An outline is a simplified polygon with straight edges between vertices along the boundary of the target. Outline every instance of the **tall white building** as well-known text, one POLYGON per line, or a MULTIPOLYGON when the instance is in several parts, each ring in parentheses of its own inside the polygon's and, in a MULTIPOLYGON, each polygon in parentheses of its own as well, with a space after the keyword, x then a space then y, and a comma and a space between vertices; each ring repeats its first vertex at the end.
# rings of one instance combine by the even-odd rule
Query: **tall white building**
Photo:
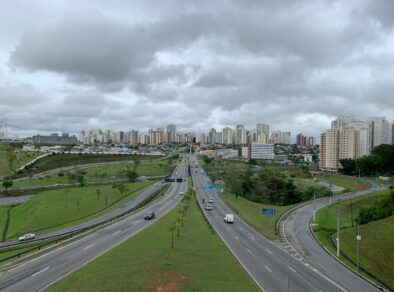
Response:
POLYGON ((350 125, 350 127, 354 128, 356 131, 356 153, 355 157, 358 158, 370 154, 370 131, 368 123, 361 121, 354 120, 350 125))
POLYGON ((262 123, 258 123, 256 126, 257 142, 264 143, 266 143, 265 144, 269 142, 269 125, 267 124, 262 123))
POLYGON ((176 142, 176 125, 172 124, 168 124, 170 125, 167 125, 167 141, 168 143, 172 143, 176 142))
POLYGON ((279 143, 286 144, 290 144, 291 133, 289 132, 281 132, 281 139, 280 137, 281 142, 279 143))
POLYGON ((236 144, 240 145, 242 144, 246 144, 246 131, 243 125, 237 125, 236 128, 236 144))
POLYGON ((386 119, 385 117, 373 117, 368 119, 368 123, 370 128, 370 137, 371 141, 370 145, 371 151, 377 146, 381 145, 382 144, 388 144, 390 143, 389 138, 389 123, 386 119))
POLYGON ((393 144, 394 146, 394 120, 390 125, 390 131, 389 129, 390 134, 390 136, 389 134, 391 144, 393 144))
POLYGON ((233 131, 234 132, 232 128, 227 127, 222 130, 222 144, 224 144, 228 145, 233 144, 234 135, 233 131))
POLYGON ((331 122, 331 129, 335 129, 341 127, 346 127, 353 123, 354 119, 352 116, 338 116, 337 119, 331 122))
POLYGON ((211 128, 209 131, 208 136, 208 144, 215 144, 216 142, 216 130, 215 128, 211 128))

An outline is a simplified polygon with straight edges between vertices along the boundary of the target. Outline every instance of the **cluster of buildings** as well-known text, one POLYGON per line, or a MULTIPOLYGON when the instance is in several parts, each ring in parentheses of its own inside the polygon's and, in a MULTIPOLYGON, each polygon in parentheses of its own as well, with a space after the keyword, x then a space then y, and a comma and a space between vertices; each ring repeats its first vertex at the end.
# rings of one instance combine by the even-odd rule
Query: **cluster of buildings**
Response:
POLYGON ((394 123, 389 123, 385 117, 374 117, 370 118, 366 121, 357 120, 351 116, 342 116, 331 122, 331 129, 328 129, 320 135, 320 169, 328 171, 337 171, 340 166, 340 160, 348 158, 352 159, 356 159, 370 154, 373 148, 382 144, 394 144, 394 123))

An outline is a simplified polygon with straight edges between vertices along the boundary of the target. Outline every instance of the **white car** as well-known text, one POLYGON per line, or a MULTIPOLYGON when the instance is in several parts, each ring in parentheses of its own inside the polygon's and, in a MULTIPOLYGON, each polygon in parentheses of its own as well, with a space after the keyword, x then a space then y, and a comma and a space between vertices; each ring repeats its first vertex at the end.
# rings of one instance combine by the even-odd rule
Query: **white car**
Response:
POLYGON ((207 204, 205 207, 206 210, 212 210, 213 209, 211 205, 207 204))
POLYGON ((184 192, 183 191, 179 191, 179 195, 183 196, 184 194, 184 192))
POLYGON ((214 203, 214 200, 211 196, 208 201, 210 203, 214 203))
POLYGON ((26 234, 18 238, 19 241, 24 241, 31 240, 35 238, 35 234, 31 233, 27 233, 29 234, 26 234))
POLYGON ((233 223, 234 221, 234 215, 232 214, 226 214, 224 218, 224 222, 225 221, 228 223, 233 223))

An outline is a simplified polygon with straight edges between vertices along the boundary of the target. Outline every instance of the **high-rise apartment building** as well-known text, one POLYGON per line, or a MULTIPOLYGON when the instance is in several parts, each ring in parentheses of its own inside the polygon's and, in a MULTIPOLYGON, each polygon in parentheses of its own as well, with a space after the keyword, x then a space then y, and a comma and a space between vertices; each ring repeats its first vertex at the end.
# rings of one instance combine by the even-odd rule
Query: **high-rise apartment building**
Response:
POLYGON ((172 143, 176 142, 176 125, 172 124, 168 124, 170 125, 167 125, 167 139, 168 143, 172 143))
POLYGON ((331 129, 335 129, 341 127, 345 127, 350 126, 351 123, 353 123, 354 119, 352 116, 338 116, 337 119, 331 122, 331 129))
POLYGON ((389 138, 389 123, 386 119, 385 117, 373 117, 368 119, 368 123, 370 128, 370 147, 371 151, 377 146, 381 145, 382 144, 388 144, 390 143, 389 138))
POLYGON ((305 138, 303 134, 301 133, 299 133, 296 137, 296 144, 299 146, 305 146, 305 138))
POLYGON ((134 130, 129 131, 128 134, 128 139, 127 139, 130 144, 133 145, 138 145, 138 131, 133 129, 134 130))
POLYGON ((390 125, 390 132, 389 130, 390 134, 390 140, 391 144, 393 144, 394 146, 394 120, 390 125))
POLYGON ((322 133, 320 136, 320 148, 319 161, 319 165, 320 169, 325 169, 326 167, 326 133, 322 133))
POLYGON ((281 144, 285 144, 289 145, 290 143, 291 133, 289 132, 281 132, 280 137, 280 142, 281 144))
POLYGON ((354 120, 350 125, 350 127, 354 128, 356 131, 356 158, 359 158, 370 154, 370 144, 371 146, 370 137, 370 128, 368 124, 368 123, 362 121, 354 120))
POLYGON ((237 125, 236 128, 236 134, 235 139, 236 139, 235 143, 239 145, 244 144, 246 144, 246 131, 243 125, 237 125))
POLYGON ((256 133, 257 137, 256 137, 257 142, 264 143, 268 143, 269 141, 269 125, 267 124, 262 123, 258 123, 256 126, 256 133))
POLYGON ((222 130, 222 144, 230 145, 233 144, 233 140, 234 136, 233 132, 234 132, 232 128, 227 127, 222 130))
POLYGON ((215 128, 211 128, 209 131, 208 136, 208 144, 215 144, 216 142, 216 130, 215 128))

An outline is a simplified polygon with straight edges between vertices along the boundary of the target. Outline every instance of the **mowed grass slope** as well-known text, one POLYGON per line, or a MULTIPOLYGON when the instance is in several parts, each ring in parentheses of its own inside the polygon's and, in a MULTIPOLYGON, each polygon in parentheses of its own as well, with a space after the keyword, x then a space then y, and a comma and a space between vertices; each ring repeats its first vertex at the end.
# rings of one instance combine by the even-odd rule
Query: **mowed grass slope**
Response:
POLYGON ((80 269, 59 283, 49 289, 49 291, 202 291, 206 292, 213 291, 259 291, 245 271, 241 267, 216 234, 210 231, 199 210, 193 197, 185 219, 185 225, 180 232, 180 237, 175 236, 175 248, 171 250, 169 262, 166 258, 171 242, 171 234, 169 228, 179 214, 181 205, 146 229, 80 269))
POLYGON ((362 189, 368 187, 368 185, 364 183, 360 183, 358 184, 358 182, 356 178, 351 178, 339 175, 320 175, 322 176, 318 176, 318 178, 329 183, 342 187, 350 191, 356 191, 357 189, 357 184, 358 186, 359 184, 359 189, 362 189))
MULTIPOLYGON (((360 265, 377 278, 384 282, 392 288, 394 288, 394 254, 392 251, 394 244, 394 216, 376 221, 360 226, 360 232, 362 236, 360 252, 360 265)), ((316 222, 318 225, 314 228, 314 232, 320 243, 335 255, 335 250, 331 245, 328 239, 330 235, 335 239, 336 238, 337 210, 338 204, 336 203, 324 208, 318 211, 316 218, 316 222)), ((349 257, 355 262, 356 260, 356 236, 357 230, 355 222, 353 228, 351 224, 350 200, 346 200, 340 203, 341 244, 341 251, 349 257)), ((353 199, 352 198, 353 219, 356 218, 361 208, 370 206, 377 200, 386 199, 389 195, 389 190, 383 190, 353 199)), ((345 261, 348 264, 354 269, 355 267, 345 261)))
POLYGON ((279 206, 262 204, 253 202, 246 199, 242 197, 238 197, 236 200, 234 196, 229 197, 227 192, 220 195, 221 199, 229 205, 238 215, 262 234, 268 238, 272 240, 276 239, 276 221, 280 216, 294 205, 284 206, 279 206), (271 208, 275 209, 276 215, 274 216, 263 216, 261 212, 262 208, 271 208))
POLYGON ((33 232, 43 233, 53 229, 75 224, 82 219, 88 219, 89 216, 97 216, 99 212, 108 211, 116 207, 115 203, 119 204, 137 195, 139 191, 153 183, 153 182, 126 183, 128 190, 122 197, 119 191, 114 189, 111 185, 90 186, 86 187, 69 188, 57 190, 45 191, 38 194, 24 203, 12 208, 10 215, 10 223, 7 235, 7 239, 12 239, 24 233, 33 232), (99 195, 96 194, 99 189, 99 195))

